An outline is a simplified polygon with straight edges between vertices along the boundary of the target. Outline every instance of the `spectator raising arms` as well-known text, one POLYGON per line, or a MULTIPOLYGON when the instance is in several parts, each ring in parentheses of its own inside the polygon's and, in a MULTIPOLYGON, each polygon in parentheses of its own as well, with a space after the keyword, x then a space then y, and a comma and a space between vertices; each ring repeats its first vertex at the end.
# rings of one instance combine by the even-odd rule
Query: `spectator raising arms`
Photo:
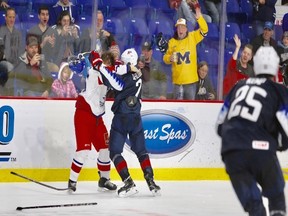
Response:
POLYGON ((238 37, 238 35, 235 35, 234 37, 235 47, 236 45, 235 50, 232 56, 227 65, 227 70, 224 78, 223 87, 223 96, 225 97, 233 86, 240 80, 243 79, 254 76, 253 68, 249 63, 253 56, 252 47, 249 43, 244 46, 243 52, 242 50, 239 60, 238 57, 239 51, 241 47, 241 41, 238 37))
POLYGON ((172 64, 172 81, 174 85, 173 93, 174 95, 174 99, 186 99, 191 100, 195 99, 197 83, 199 79, 197 72, 197 53, 196 48, 197 44, 203 40, 206 35, 208 31, 208 27, 206 22, 203 17, 201 11, 198 1, 193 1, 197 3, 194 6, 196 14, 196 18, 200 28, 192 32, 188 32, 186 20, 181 18, 177 20, 175 27, 176 27, 176 31, 174 37, 169 40, 168 45, 168 49, 164 55, 163 58, 164 63, 168 64, 172 64))
POLYGON ((60 66, 60 68, 58 74, 58 79, 54 80, 54 81, 51 88, 52 90, 52 96, 58 97, 61 98, 76 98, 78 95, 74 84, 72 80, 73 74, 73 73, 69 67, 69 65, 67 62, 63 62, 60 66))

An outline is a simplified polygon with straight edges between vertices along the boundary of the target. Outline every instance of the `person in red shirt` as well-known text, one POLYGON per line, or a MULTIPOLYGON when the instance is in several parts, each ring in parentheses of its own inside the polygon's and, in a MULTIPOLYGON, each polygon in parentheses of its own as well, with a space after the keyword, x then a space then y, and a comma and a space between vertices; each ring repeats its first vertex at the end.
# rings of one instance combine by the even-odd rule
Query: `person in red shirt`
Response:
POLYGON ((253 68, 249 63, 253 56, 253 49, 252 45, 248 44, 245 45, 239 59, 237 61, 239 51, 241 47, 241 40, 237 37, 239 36, 235 34, 234 39, 236 47, 231 59, 229 61, 227 65, 227 69, 223 84, 223 95, 225 99, 225 97, 233 86, 240 80, 242 79, 246 79, 249 77, 253 77, 254 73, 253 68))

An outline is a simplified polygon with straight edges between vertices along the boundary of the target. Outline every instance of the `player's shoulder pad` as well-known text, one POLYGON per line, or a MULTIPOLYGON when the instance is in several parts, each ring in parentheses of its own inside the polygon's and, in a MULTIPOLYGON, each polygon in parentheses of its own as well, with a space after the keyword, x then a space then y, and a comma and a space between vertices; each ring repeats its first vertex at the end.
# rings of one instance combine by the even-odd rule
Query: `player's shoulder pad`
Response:
POLYGON ((121 91, 124 87, 124 82, 118 77, 116 73, 114 73, 109 70, 102 64, 99 69, 100 72, 106 79, 110 84, 112 88, 118 91, 121 91))

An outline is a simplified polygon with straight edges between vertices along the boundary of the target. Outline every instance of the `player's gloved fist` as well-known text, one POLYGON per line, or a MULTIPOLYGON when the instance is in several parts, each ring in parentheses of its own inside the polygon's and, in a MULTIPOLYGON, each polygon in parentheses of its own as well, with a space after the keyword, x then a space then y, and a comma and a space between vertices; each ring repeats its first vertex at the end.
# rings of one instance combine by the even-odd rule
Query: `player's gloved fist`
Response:
POLYGON ((99 69, 99 68, 103 62, 104 61, 100 58, 100 54, 97 52, 93 50, 89 55, 89 60, 93 68, 97 69, 98 71, 99 69))

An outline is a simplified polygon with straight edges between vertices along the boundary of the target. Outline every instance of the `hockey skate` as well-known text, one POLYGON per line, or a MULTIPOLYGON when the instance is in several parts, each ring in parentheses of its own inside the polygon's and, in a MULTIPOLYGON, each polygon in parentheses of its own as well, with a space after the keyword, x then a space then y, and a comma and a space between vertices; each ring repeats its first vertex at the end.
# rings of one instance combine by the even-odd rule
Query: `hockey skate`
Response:
POLYGON ((136 191, 136 186, 132 179, 131 178, 130 176, 129 178, 124 181, 124 184, 126 184, 117 191, 119 197, 123 198, 124 197, 128 197, 133 195, 139 192, 138 191, 137 189, 136 191))
POLYGON ((155 197, 156 196, 160 196, 161 194, 161 188, 157 185, 156 184, 154 181, 153 177, 152 177, 148 174, 144 176, 146 177, 145 178, 148 185, 149 189, 155 197))
POLYGON ((76 184, 78 183, 69 179, 68 184, 69 192, 75 192, 76 190, 76 184))
POLYGON ((117 188, 117 186, 108 179, 107 179, 103 177, 101 177, 98 182, 98 190, 101 191, 115 191, 117 188))

